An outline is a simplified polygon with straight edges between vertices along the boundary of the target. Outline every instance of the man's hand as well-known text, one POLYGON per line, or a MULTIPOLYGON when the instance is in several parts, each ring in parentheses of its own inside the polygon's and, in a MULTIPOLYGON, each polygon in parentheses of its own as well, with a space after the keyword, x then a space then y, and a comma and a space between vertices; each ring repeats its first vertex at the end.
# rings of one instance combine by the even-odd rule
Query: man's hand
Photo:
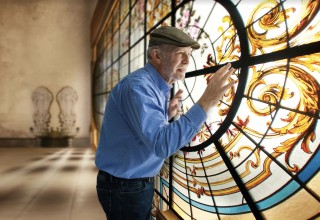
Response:
POLYGON ((183 90, 179 89, 179 90, 174 96, 171 100, 169 106, 168 110, 169 120, 173 118, 173 117, 177 115, 180 109, 179 108, 179 99, 181 102, 183 90))
POLYGON ((209 80, 207 87, 197 103, 203 108, 206 113, 208 113, 211 108, 217 105, 217 104, 222 97, 225 92, 234 85, 237 81, 233 79, 230 83, 226 83, 228 79, 234 71, 235 69, 231 67, 231 63, 228 63, 213 74, 213 75, 209 80))

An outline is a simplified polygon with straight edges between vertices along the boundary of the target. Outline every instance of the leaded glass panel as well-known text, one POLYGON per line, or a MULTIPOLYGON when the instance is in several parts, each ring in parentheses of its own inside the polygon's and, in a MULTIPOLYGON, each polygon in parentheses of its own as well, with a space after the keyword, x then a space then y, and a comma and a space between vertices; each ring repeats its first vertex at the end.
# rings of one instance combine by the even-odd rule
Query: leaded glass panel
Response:
POLYGON ((120 22, 122 23, 126 17, 127 16, 128 16, 130 5, 130 1, 126 0, 121 0, 120 5, 121 5, 120 12, 120 22))
POLYGON ((129 54, 127 53, 125 54, 123 54, 125 55, 121 57, 120 62, 120 79, 121 79, 125 76, 129 74, 129 54))
POLYGON ((201 49, 192 52, 186 79, 175 84, 173 90, 184 89, 181 112, 187 112, 197 101, 206 87, 207 81, 218 68, 229 62, 238 70, 230 77, 239 81, 221 99, 220 103, 209 113, 205 124, 188 145, 166 160, 155 182, 155 194, 153 204, 153 219, 156 211, 169 209, 182 219, 314 219, 319 217, 320 207, 319 167, 320 155, 319 99, 320 83, 320 0, 195 0, 191 1, 175 0, 122 0, 117 1, 105 31, 104 39, 97 42, 97 60, 94 66, 93 78, 94 86, 94 118, 98 136, 103 116, 103 111, 108 94, 121 78, 133 71, 144 66, 146 62, 146 54, 149 32, 161 25, 173 25, 183 30, 200 43, 201 49))
POLYGON ((120 35, 120 31, 118 29, 118 32, 117 30, 113 36, 112 47, 112 53, 113 51, 112 58, 113 58, 112 61, 114 62, 118 60, 120 55, 120 45, 121 43, 119 39, 120 35))
POLYGON ((113 35, 116 31, 118 31, 120 24, 120 11, 119 2, 118 0, 115 4, 115 6, 114 10, 112 14, 112 21, 111 19, 112 25, 112 31, 113 35))
POLYGON ((129 46, 129 37, 130 39, 129 32, 129 17, 126 17, 126 18, 121 25, 120 40, 120 55, 121 55, 128 50, 129 46))
POLYGON ((136 70, 140 68, 144 65, 144 41, 141 41, 131 49, 130 54, 130 71, 132 71, 136 70))
POLYGON ((147 1, 147 9, 146 13, 147 19, 147 29, 149 30, 160 23, 160 22, 166 24, 166 25, 170 25, 171 24, 170 19, 171 18, 167 19, 166 18, 171 11, 171 1, 169 0, 151 0, 147 1))
POLYGON ((131 46, 132 46, 138 42, 144 35, 145 19, 145 12, 144 14, 145 6, 145 1, 143 0, 137 0, 136 3, 131 11, 131 20, 130 29, 131 27, 130 42, 131 46))

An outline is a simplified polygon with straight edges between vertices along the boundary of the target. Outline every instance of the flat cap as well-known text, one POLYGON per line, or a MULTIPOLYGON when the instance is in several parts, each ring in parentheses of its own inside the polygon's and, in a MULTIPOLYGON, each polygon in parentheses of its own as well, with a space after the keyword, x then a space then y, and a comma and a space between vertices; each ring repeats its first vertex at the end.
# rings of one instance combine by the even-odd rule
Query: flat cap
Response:
POLYGON ((194 49, 198 49, 200 48, 200 44, 194 40, 187 34, 181 30, 175 27, 169 26, 162 26, 156 29, 150 34, 149 47, 164 44, 174 45, 180 47, 185 47, 192 46, 190 47, 194 49))

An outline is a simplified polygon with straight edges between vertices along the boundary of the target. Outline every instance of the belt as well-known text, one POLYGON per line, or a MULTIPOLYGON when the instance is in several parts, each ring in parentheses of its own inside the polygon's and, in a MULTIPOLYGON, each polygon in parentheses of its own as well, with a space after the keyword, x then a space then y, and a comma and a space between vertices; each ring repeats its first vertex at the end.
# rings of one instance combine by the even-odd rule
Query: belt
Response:
POLYGON ((124 182, 133 182, 137 181, 150 182, 154 182, 154 177, 150 177, 138 178, 128 179, 124 178, 116 177, 102 170, 99 170, 99 175, 103 175, 104 176, 111 182, 117 183, 124 182))

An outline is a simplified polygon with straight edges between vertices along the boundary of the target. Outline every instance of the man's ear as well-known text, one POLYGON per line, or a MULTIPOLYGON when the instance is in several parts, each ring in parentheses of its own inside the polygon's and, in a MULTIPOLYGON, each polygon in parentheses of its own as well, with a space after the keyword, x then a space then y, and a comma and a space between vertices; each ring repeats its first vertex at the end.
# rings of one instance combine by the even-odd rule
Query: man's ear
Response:
POLYGON ((161 59, 160 50, 156 48, 152 50, 151 53, 152 59, 157 63, 161 63, 161 59))

